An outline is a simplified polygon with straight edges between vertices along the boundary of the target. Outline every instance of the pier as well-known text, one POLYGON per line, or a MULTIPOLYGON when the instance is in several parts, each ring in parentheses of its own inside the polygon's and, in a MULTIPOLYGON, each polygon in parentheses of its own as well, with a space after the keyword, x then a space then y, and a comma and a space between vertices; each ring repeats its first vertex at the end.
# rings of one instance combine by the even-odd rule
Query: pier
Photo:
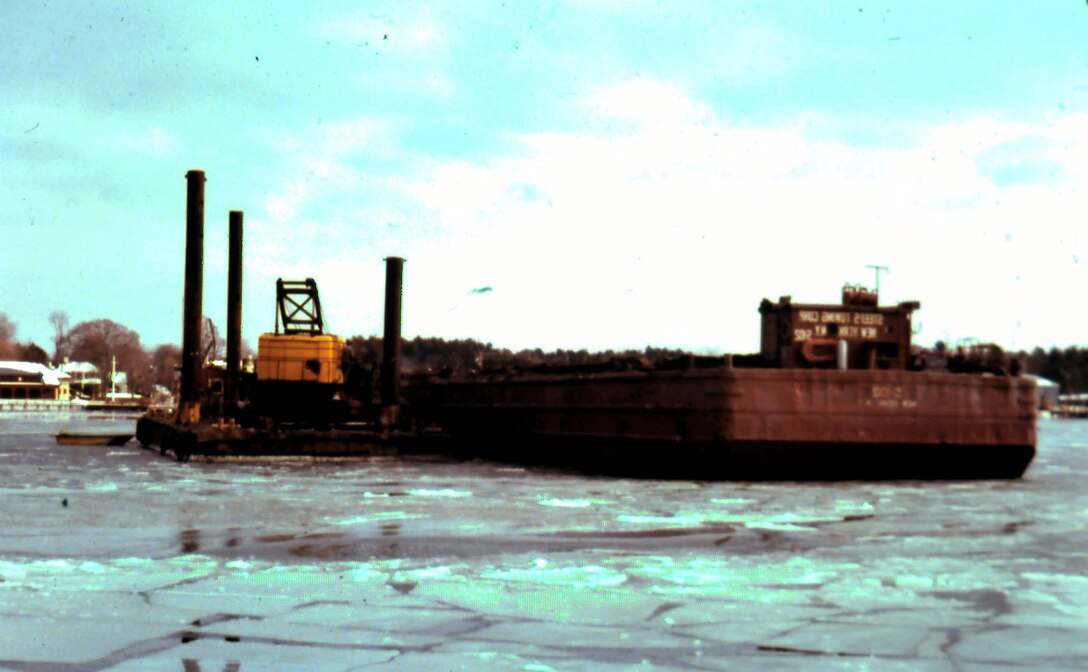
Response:
POLYGON ((83 405, 75 403, 69 400, 39 399, 0 399, 0 412, 14 411, 59 412, 78 411, 83 410, 83 405))

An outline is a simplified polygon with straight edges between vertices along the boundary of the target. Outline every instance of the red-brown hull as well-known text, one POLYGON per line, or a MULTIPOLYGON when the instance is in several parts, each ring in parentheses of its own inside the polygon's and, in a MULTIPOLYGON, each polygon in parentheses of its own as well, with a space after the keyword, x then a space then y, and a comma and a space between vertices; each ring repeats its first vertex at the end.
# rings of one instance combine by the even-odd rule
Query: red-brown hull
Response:
POLYGON ((459 440, 464 454, 510 461, 555 464, 608 473, 726 479, 811 479, 1016 478, 1022 475, 1035 455, 1035 394, 1032 380, 1010 377, 898 371, 855 370, 739 369, 633 372, 584 376, 532 375, 459 381, 431 381, 406 388, 414 418, 434 423, 459 440))

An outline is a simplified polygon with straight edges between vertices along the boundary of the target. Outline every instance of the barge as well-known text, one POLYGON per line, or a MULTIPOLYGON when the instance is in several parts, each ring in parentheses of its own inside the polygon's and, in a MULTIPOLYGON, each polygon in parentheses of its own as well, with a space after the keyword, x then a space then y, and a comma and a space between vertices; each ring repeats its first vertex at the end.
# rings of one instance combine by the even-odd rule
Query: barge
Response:
POLYGON ((911 313, 920 306, 914 301, 881 308, 873 292, 848 285, 839 305, 793 304, 789 297, 762 303, 762 348, 759 355, 685 358, 661 362, 616 362, 597 367, 541 367, 429 378, 404 387, 413 419, 439 427, 455 439, 463 455, 498 460, 553 465, 600 473, 648 477, 747 480, 968 479, 1020 478, 1035 456, 1035 384, 989 346, 986 359, 962 352, 953 368, 962 372, 926 370, 926 360, 911 349, 911 313))

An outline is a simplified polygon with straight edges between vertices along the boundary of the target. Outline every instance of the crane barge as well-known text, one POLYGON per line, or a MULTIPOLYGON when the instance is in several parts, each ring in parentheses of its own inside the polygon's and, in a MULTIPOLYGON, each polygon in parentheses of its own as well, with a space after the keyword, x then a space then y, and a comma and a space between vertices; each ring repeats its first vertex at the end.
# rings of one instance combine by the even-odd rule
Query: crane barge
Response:
MULTIPOLYGON (((838 304, 795 304, 790 296, 760 303, 761 347, 758 353, 717 357, 691 356, 659 361, 617 360, 594 365, 521 367, 489 371, 465 370, 403 380, 399 369, 402 258, 390 257, 387 261, 383 359, 377 385, 356 386, 344 373, 344 339, 325 332, 315 280, 277 282, 277 330, 261 336, 254 376, 241 375, 237 362, 228 362, 225 385, 211 386, 190 361, 183 363, 180 407, 173 417, 144 416, 137 425, 137 439, 179 459, 251 456, 352 456, 428 454, 558 466, 611 475, 736 480, 979 479, 1020 478, 1035 457, 1036 445, 1035 383, 994 347, 951 358, 947 370, 931 370, 912 344, 912 315, 921 305, 914 301, 881 307, 877 292, 847 284, 838 304), (229 389, 218 419, 206 418, 217 407, 208 390, 229 389)), ((188 263, 192 246, 202 244, 202 229, 188 217, 185 314, 183 354, 200 349, 187 341, 199 337, 199 308, 192 310, 191 288, 202 286, 201 269, 188 263)), ((228 291, 228 354, 240 323, 240 292, 228 291)), ((189 213, 203 210, 202 172, 197 192, 190 178, 189 213)), ((241 273, 240 243, 231 245, 230 276, 241 273)))

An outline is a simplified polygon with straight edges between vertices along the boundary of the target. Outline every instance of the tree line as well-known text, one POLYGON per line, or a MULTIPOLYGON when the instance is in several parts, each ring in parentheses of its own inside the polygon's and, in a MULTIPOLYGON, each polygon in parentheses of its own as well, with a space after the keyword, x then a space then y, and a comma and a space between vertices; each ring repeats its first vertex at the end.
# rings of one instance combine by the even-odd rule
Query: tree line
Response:
POLYGON ((1065 394, 1083 393, 1088 392, 1088 348, 1076 347, 1069 347, 1063 350, 1056 348, 1046 350, 1037 346, 1030 353, 1024 352, 1020 353, 1026 371, 1057 383, 1061 386, 1060 393, 1065 394))
POLYGON ((68 315, 62 311, 56 311, 48 317, 54 332, 52 354, 34 342, 18 342, 15 338, 16 326, 5 314, 0 313, 0 359, 23 361, 58 367, 66 361, 91 363, 98 369, 104 384, 108 384, 115 357, 117 372, 125 372, 130 392, 150 393, 157 384, 171 390, 173 384, 174 372, 181 359, 180 347, 170 344, 161 345, 149 350, 144 347, 135 331, 108 319, 87 320, 70 327, 68 315))
MULTIPOLYGON (((137 332, 108 319, 87 320, 70 327, 67 313, 56 311, 48 317, 54 333, 52 355, 34 342, 18 342, 15 338, 16 326, 4 313, 0 313, 0 360, 17 360, 58 366, 66 360, 88 362, 96 366, 106 383, 115 356, 117 370, 125 372, 131 392, 150 393, 157 384, 172 390, 181 357, 181 348, 172 344, 160 345, 149 350, 143 346, 137 332)), ((406 374, 425 371, 497 369, 508 366, 528 367, 544 364, 590 364, 616 359, 644 358, 652 360, 677 357, 688 353, 678 349, 648 347, 642 350, 609 350, 594 352, 585 349, 544 351, 538 348, 514 351, 471 339, 446 339, 435 337, 414 337, 401 343, 401 369, 406 374)), ((1060 383, 1062 393, 1088 393, 1088 347, 1073 346, 1064 349, 1036 347, 1032 350, 1008 353, 1020 360, 1024 371, 1060 383)), ((382 340, 380 336, 355 336, 348 339, 346 357, 363 368, 376 368, 382 359, 382 340)), ((205 317, 202 348, 206 359, 222 358, 225 346, 214 323, 205 317)), ((935 348, 941 355, 946 349, 942 342, 935 348)))
MULTIPOLYGON (((610 350, 591 352, 585 349, 544 351, 539 348, 514 351, 471 339, 457 339, 449 340, 437 337, 417 337, 403 340, 401 346, 401 371, 408 374, 421 371, 439 372, 443 370, 496 369, 507 367, 526 367, 547 364, 577 365, 604 362, 614 359, 644 358, 649 359, 671 358, 685 354, 683 350, 653 347, 640 350, 610 350)), ((356 336, 346 340, 349 357, 363 366, 376 366, 382 359, 382 338, 378 336, 356 336)))

